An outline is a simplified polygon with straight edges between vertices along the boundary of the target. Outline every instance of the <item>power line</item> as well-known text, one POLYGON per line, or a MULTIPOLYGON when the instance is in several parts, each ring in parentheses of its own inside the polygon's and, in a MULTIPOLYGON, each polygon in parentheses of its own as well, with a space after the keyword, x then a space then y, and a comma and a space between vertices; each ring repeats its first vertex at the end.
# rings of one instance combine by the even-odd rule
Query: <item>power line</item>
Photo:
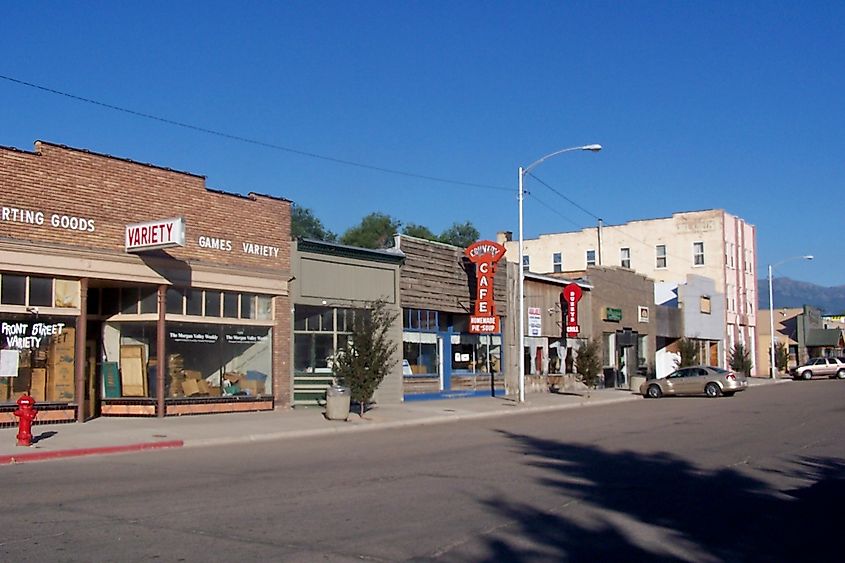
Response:
POLYGON ((0 79, 45 92, 138 117, 155 121, 235 141, 241 142, 311 158, 354 167, 390 174, 448 184, 510 192, 512 188, 500 186, 461 181, 416 173, 347 160, 253 139, 166 118, 122 107, 58 90, 0 74, 0 79))
POLYGON ((601 218, 596 215, 578 204, 550 185, 532 173, 529 173, 529 175, 556 194, 577 208, 591 216, 597 220, 601 220, 601 218))
POLYGON ((583 227, 570 218, 565 216, 556 209, 551 205, 540 199, 530 192, 526 191, 525 194, 529 196, 530 198, 548 209, 568 222, 580 229, 583 229, 583 227))

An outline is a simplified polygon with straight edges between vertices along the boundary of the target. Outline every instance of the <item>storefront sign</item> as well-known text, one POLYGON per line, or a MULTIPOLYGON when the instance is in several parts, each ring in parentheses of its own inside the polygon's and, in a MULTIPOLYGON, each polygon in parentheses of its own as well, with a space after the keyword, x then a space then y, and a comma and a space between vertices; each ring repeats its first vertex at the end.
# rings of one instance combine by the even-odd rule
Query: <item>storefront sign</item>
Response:
POLYGON ((203 343, 215 343, 219 340, 219 336, 220 335, 200 332, 193 332, 193 333, 177 331, 169 331, 169 337, 171 341, 186 343, 184 342, 203 343))
POLYGON ((2 322, 0 325, 0 335, 2 335, 4 348, 16 350, 31 349, 36 349, 40 347, 45 337, 56 336, 62 334, 65 327, 65 323, 45 323, 37 322, 32 324, 23 322, 2 322))
POLYGON ((505 247, 493 241, 486 240, 477 242, 465 249, 465 254, 476 267, 476 296, 474 310, 474 314, 470 316, 469 333, 500 333, 500 319, 495 314, 495 306, 493 294, 494 277, 497 263, 505 254, 505 247))
POLYGON ((125 252, 132 252, 181 246, 185 246, 185 221, 182 217, 169 219, 150 221, 142 223, 127 225, 125 229, 125 252))
POLYGON ((607 307, 605 310, 605 320, 615 322, 620 322, 622 319, 622 309, 616 308, 607 307))
POLYGON ((14 207, 3 206, 0 210, 0 218, 4 222, 27 224, 42 226, 49 226, 55 228, 74 231, 89 232, 95 232, 94 220, 88 218, 66 215, 58 213, 50 213, 40 210, 33 210, 14 207))
POLYGON ((541 308, 533 307, 528 307, 528 336, 540 336, 542 332, 542 323, 541 308))
POLYGON ((202 235, 197 238, 197 244, 202 248, 227 252, 232 252, 235 247, 244 253, 256 256, 276 258, 279 256, 280 248, 275 246, 260 244, 252 242, 242 242, 236 246, 231 239, 226 239, 211 237, 202 235))
POLYGON ((565 312, 565 332, 567 336, 577 336, 580 331, 580 327, 578 323, 578 309, 577 304, 582 296, 582 290, 578 284, 574 283, 570 283, 562 289, 561 298, 561 304, 562 308, 565 312))

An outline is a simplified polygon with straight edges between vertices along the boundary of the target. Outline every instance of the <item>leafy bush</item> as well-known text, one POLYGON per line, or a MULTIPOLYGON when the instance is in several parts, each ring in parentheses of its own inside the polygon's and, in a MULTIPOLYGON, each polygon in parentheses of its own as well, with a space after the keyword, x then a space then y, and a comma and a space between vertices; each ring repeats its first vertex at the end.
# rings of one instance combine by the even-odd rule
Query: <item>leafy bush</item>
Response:
POLYGON ((600 354, 601 344, 598 340, 594 339, 586 342, 578 349, 576 361, 576 371, 581 377, 584 384, 589 388, 593 388, 597 385, 602 366, 600 354))
POLYGON ((752 368, 752 363, 749 353, 743 344, 740 342, 735 345, 731 351, 729 357, 729 365, 734 371, 749 376, 752 368))
POLYGON ((394 355, 398 345, 389 338, 389 332, 397 316, 395 312, 388 310, 384 299, 368 304, 368 310, 356 310, 352 326, 352 331, 345 347, 339 350, 332 364, 332 369, 338 384, 349 387, 351 399, 359 405, 362 416, 376 389, 397 362, 394 355))
POLYGON ((692 339, 684 337, 678 340, 677 344, 680 358, 676 360, 676 369, 699 364, 698 356, 699 352, 699 343, 692 339))

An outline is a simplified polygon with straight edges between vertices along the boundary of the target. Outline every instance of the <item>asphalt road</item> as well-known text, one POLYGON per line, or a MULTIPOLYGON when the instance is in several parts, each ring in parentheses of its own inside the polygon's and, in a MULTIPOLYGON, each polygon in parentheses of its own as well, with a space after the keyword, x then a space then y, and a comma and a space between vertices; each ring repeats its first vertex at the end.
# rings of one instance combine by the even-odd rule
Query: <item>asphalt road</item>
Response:
POLYGON ((9 561, 447 561, 840 561, 839 523, 845 498, 845 381, 819 380, 753 388, 732 398, 668 398, 521 416, 314 439, 94 457, 1 467, 0 560, 9 561))

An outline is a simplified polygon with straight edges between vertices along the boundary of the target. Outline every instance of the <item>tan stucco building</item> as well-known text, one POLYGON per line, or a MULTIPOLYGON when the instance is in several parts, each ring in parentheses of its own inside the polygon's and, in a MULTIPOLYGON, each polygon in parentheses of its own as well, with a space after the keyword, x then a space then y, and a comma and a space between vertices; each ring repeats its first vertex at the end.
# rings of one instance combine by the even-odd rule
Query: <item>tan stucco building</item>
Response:
MULTIPOLYGON (((657 282, 685 282, 687 274, 694 274, 715 280, 715 292, 724 298, 724 349, 719 360, 720 365, 727 365, 727 355, 736 343, 743 343, 754 362, 758 346, 756 334, 758 299, 756 288, 756 227, 725 211, 715 210, 674 213, 671 217, 633 221, 624 224, 542 235, 538 238, 525 240, 523 268, 538 273, 551 273, 585 269, 589 266, 617 266, 630 269, 657 282)), ((507 259, 515 260, 519 253, 518 244, 509 233, 499 233, 499 240, 508 250, 507 259)))

